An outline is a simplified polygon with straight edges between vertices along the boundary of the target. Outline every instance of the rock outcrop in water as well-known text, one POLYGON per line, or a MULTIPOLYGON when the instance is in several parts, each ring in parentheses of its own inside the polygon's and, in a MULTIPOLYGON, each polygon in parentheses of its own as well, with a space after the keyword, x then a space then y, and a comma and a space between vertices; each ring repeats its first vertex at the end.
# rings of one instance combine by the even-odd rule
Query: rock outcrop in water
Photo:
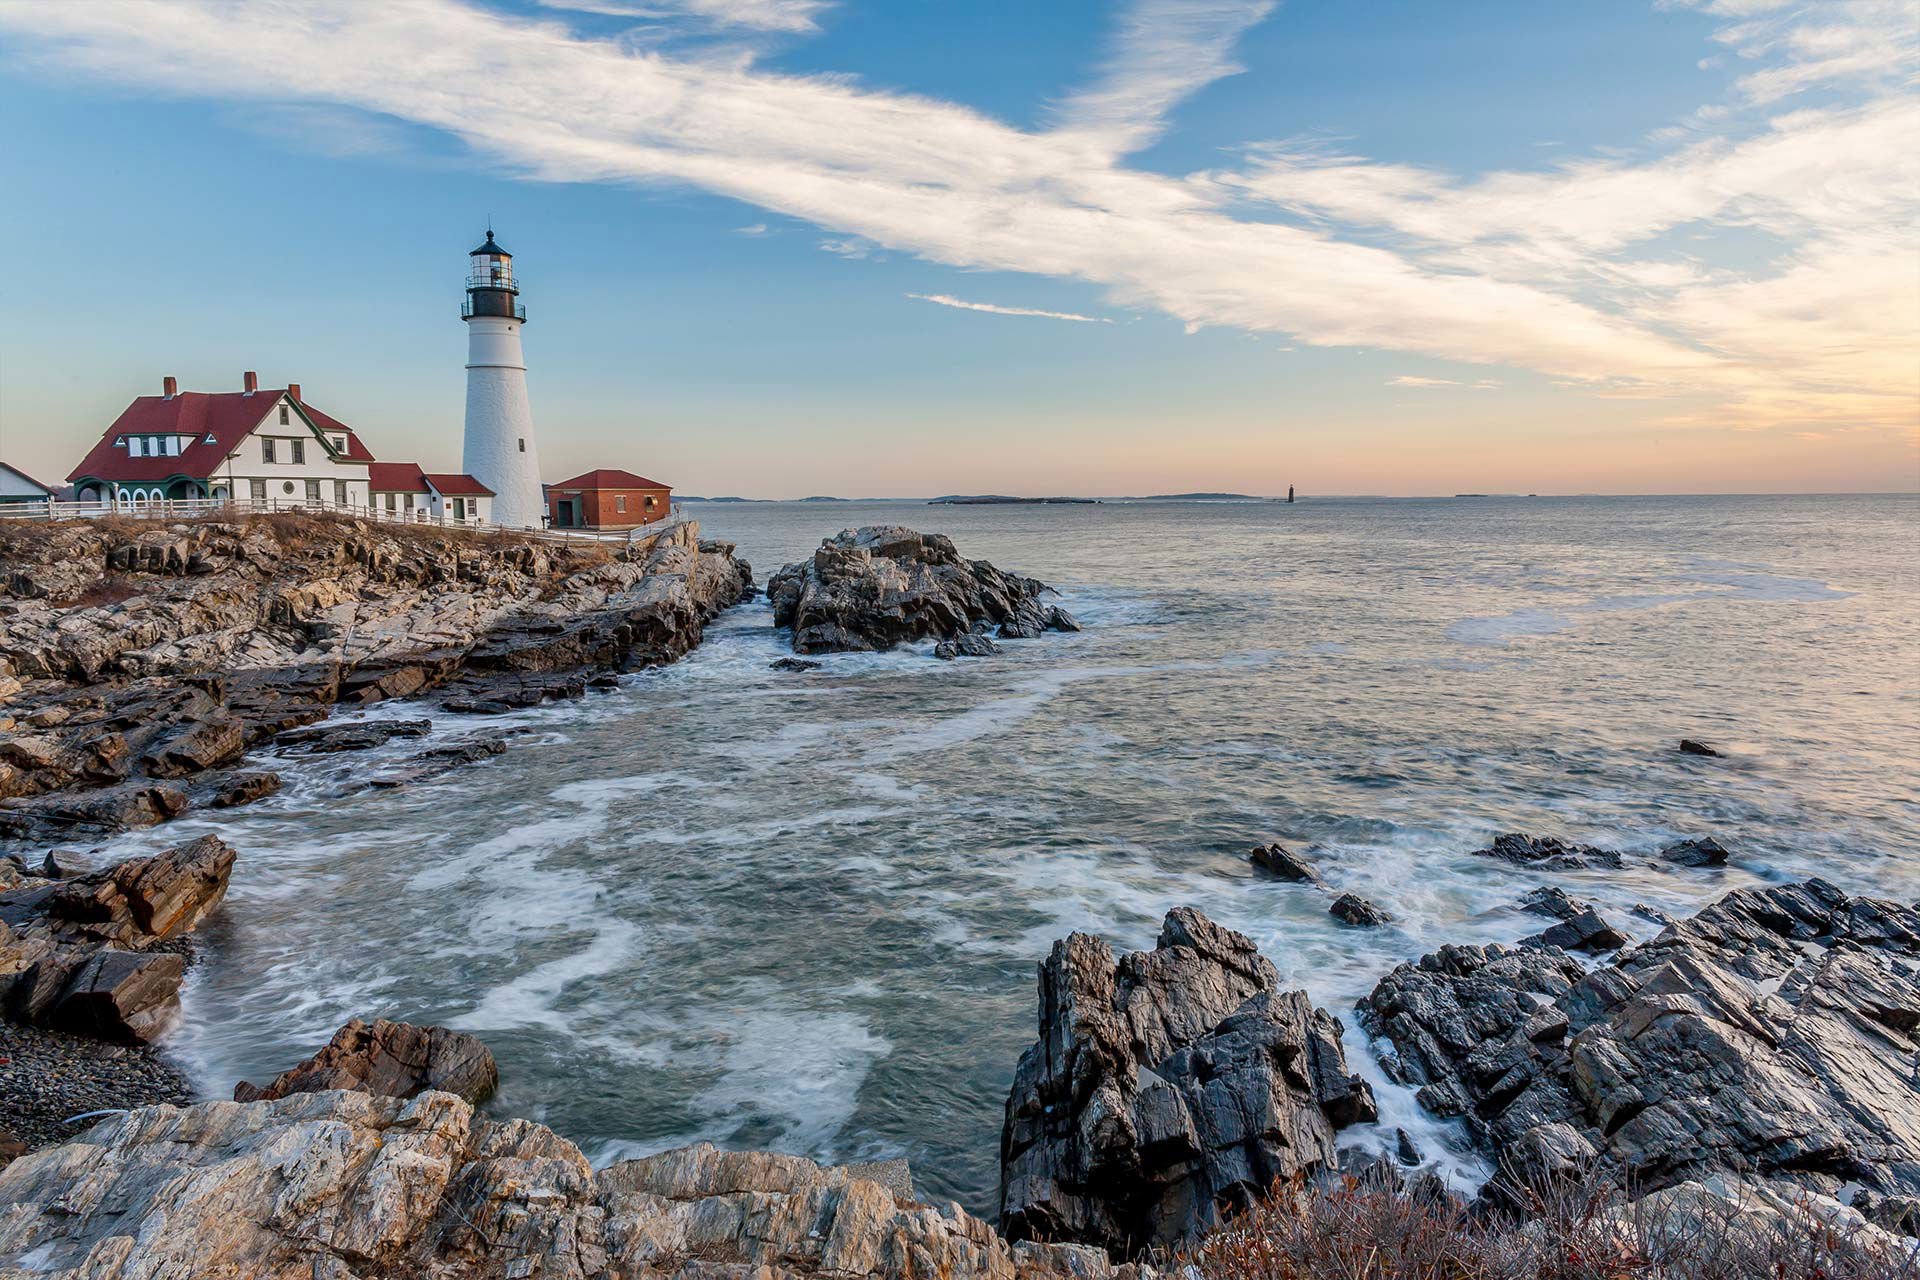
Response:
POLYGON ((234 1100, 243 1102, 278 1099, 295 1093, 348 1088, 382 1096, 408 1098, 429 1090, 450 1093, 476 1105, 492 1094, 498 1083, 498 1069, 491 1053, 476 1037, 443 1027, 425 1027, 379 1019, 369 1023, 357 1018, 342 1026, 318 1053, 283 1073, 262 1088, 243 1081, 234 1088, 234 1100))
POLYGON ((29 1024, 120 1041, 148 1042, 160 1035, 176 1012, 186 958, 165 946, 187 935, 223 899, 236 852, 211 835, 149 857, 130 859, 108 869, 72 878, 23 883, 0 894, 0 975, 7 1017, 29 1024))
POLYGON ((103 1121, 78 1141, 19 1158, 0 1172, 0 1276, 63 1280, 187 1276, 257 1280, 743 1280, 758 1276, 884 1277, 888 1280, 1009 1280, 1038 1271, 1102 1280, 1120 1273, 1098 1251, 1065 1245, 1012 1244, 953 1204, 940 1209, 901 1198, 884 1186, 798 1157, 718 1150, 703 1144, 595 1171, 576 1146, 534 1122, 487 1120, 451 1093, 427 1092, 409 1100, 327 1090, 261 1102, 146 1107, 103 1121))
POLYGON ((1176 1246, 1219 1222, 1221 1208, 1245 1203, 1281 1180, 1333 1164, 1335 1130, 1377 1118, 1370 1088, 1346 1069, 1338 1021, 1298 992, 1278 992, 1276 972, 1248 938, 1221 927, 1190 907, 1168 913, 1155 950, 1115 958, 1105 942, 1079 932, 1056 944, 1040 971, 1040 1038, 1021 1058, 1009 1097, 1001 1146, 1001 1223, 1009 1237, 1094 1243, 1124 1258, 1150 1245, 1176 1246))
POLYGON ((1079 631, 1081 626, 1065 610, 1041 603, 1049 588, 1037 580, 1004 573, 988 562, 961 558, 950 539, 892 525, 847 530, 824 541, 809 560, 787 565, 769 578, 766 591, 774 610, 775 625, 792 628, 792 648, 799 653, 876 651, 920 640, 954 641, 953 656, 974 651, 960 646, 962 638, 994 625, 1002 638, 1034 638, 1048 630, 1079 631))
POLYGON ((1849 1181, 1900 1198, 1920 1194, 1920 1084, 1914 1072, 1920 1045, 1920 912, 1897 902, 1849 897, 1821 880, 1734 893, 1592 972, 1554 947, 1449 947, 1392 971, 1359 1006, 1362 1026, 1391 1044, 1390 1075, 1419 1089, 1420 1102, 1439 1115, 1461 1117, 1486 1153, 1525 1172, 1594 1160, 1642 1191, 1720 1175, 1778 1180, 1831 1195, 1849 1181))
MULTIPOLYGON (((187 782, 233 766, 246 751, 328 715, 334 709, 445 690, 451 701, 496 709, 585 692, 588 674, 671 662, 699 642, 705 623, 751 588, 750 572, 725 543, 700 542, 693 524, 673 524, 629 546, 545 543, 465 532, 290 515, 166 524, 103 521, 0 529, 0 554, 9 569, 0 597, 0 837, 65 837, 74 830, 110 831, 169 820, 200 799, 187 782)), ((391 728, 315 731, 305 750, 360 750, 391 728)), ((212 789, 206 801, 241 802, 248 792, 212 789)))

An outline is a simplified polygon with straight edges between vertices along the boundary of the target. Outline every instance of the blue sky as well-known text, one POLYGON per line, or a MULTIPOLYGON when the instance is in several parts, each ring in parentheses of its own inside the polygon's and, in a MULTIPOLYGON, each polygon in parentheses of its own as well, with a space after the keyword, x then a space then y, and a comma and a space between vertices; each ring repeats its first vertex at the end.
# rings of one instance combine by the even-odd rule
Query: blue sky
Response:
POLYGON ((358 427, 379 456, 447 467, 458 461, 464 350, 457 284, 489 213, 526 280, 530 382, 549 480, 595 465, 626 466, 698 493, 1147 492, 1190 488, 1312 492, 1881 490, 1920 488, 1914 441, 1920 285, 1915 164, 1887 141, 1915 135, 1913 21, 1906 0, 1373 4, 1200 0, 1027 4, 719 0, 228 4, 220 0, 94 0, 62 6, 0 0, 1 240, 12 249, 0 326, 0 457, 56 480, 127 401, 174 373, 191 389, 229 389, 251 368, 358 427))

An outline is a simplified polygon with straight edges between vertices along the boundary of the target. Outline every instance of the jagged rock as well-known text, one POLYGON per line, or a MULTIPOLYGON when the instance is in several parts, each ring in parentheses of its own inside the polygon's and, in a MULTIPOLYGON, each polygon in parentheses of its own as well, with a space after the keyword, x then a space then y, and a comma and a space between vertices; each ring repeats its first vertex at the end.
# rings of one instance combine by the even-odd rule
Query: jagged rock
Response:
POLYGON ((1056 944, 1040 971, 1040 1039, 1022 1055, 1008 1099, 1001 1148, 1001 1221, 1010 1238, 1079 1241, 1129 1256, 1147 1245, 1173 1245, 1218 1222, 1221 1208, 1245 1202, 1279 1181, 1334 1162, 1336 1129, 1378 1117, 1370 1088, 1345 1067, 1338 1021, 1298 992, 1278 992, 1276 973, 1249 939, 1215 924, 1190 907, 1167 915, 1156 949, 1115 958, 1104 942, 1079 932, 1056 944))
POLYGON ((221 714, 208 717, 167 740, 142 759, 148 775, 159 778, 179 778, 230 763, 242 755, 246 746, 245 726, 235 716, 221 714))
POLYGON ((1549 946, 1568 951, 1600 952, 1614 950, 1627 944, 1629 937, 1612 925, 1591 905, 1583 905, 1571 915, 1540 933, 1521 939, 1520 946, 1549 946))
POLYGON ((0 974, 8 1015, 28 1023, 112 1039, 150 1041, 165 1029, 176 1011, 185 962, 180 953, 153 948, 190 933, 224 897, 235 853, 214 835, 147 857, 130 859, 105 870, 0 894, 0 974))
POLYGON ((1688 739, 1680 739, 1677 749, 1682 753, 1696 756, 1717 758, 1722 757, 1723 753, 1714 748, 1696 740, 1688 739))
POLYGON ((1920 1044, 1920 911, 1895 902, 1851 897, 1821 880, 1734 893, 1588 974, 1553 948, 1449 948, 1391 972, 1359 1006, 1363 1027, 1393 1044, 1388 1072, 1419 1089, 1421 1102, 1441 1114, 1466 1116, 1469 1132, 1489 1155, 1501 1160, 1541 1126, 1564 1124, 1581 1136, 1603 1162, 1640 1191, 1720 1175, 1779 1180, 1829 1195, 1849 1180, 1890 1196, 1920 1194, 1920 1090, 1912 1066, 1920 1044))
POLYGON ((347 1088, 377 1095, 408 1098, 430 1089, 450 1093, 476 1104, 492 1094, 498 1083, 498 1070, 490 1051, 476 1037, 439 1026, 425 1027, 379 1019, 369 1023, 357 1018, 346 1023, 318 1053, 282 1074, 262 1088, 243 1081, 234 1087, 234 1100, 241 1102, 276 1099, 295 1093, 347 1088))
POLYGON ((1391 923, 1395 920, 1392 915, 1362 896, 1350 892, 1339 896, 1329 907, 1329 913, 1344 923, 1358 927, 1375 927, 1391 923))
POLYGON ((754 1277, 1000 1280, 1038 1274, 1085 1280, 1126 1280, 1099 1250, 1058 1244, 1012 1244, 956 1206, 934 1207, 899 1198, 884 1186, 797 1157, 717 1150, 707 1143, 594 1170, 576 1146, 531 1121, 487 1121, 457 1096, 432 1091, 407 1099, 330 1090, 259 1102, 144 1107, 104 1120, 76 1142, 22 1156, 0 1171, 0 1259, 32 1259, 32 1274, 53 1277, 244 1277, 248 1280, 667 1280, 750 1280, 754 1277))
POLYGON ((1728 850, 1712 837, 1688 839, 1668 846, 1661 850, 1659 856, 1664 861, 1686 867, 1703 868, 1724 866, 1730 856, 1728 850))
POLYGON ((1036 580, 1003 573, 988 562, 961 558, 950 539, 894 526, 877 526, 845 531, 823 542, 810 560, 789 564, 771 577, 766 587, 776 626, 792 627, 794 650, 799 653, 882 650, 919 639, 956 640, 973 633, 976 622, 999 624, 1002 636, 1034 636, 1049 628, 1077 629, 1078 624, 1064 613, 1057 619, 1038 602, 1047 587, 1036 580))
POLYGON ((820 669, 823 665, 821 662, 791 657, 782 657, 770 663, 769 668, 776 671, 789 672, 802 672, 820 669))
POLYGON ((231 808, 251 803, 279 791, 282 786, 282 778, 277 772, 259 771, 235 774, 224 780, 211 801, 212 806, 218 808, 231 808))
POLYGON ((1474 856, 1494 858, 1519 865, 1548 870, 1587 868, 1621 869, 1625 864, 1621 853, 1568 842, 1555 837, 1537 837, 1521 833, 1508 833, 1497 836, 1489 847, 1472 851, 1474 856))
POLYGON ((397 737, 413 738, 425 736, 431 730, 431 721, 426 719, 389 720, 302 729, 280 734, 276 741, 278 745, 297 747, 316 754, 368 749, 383 745, 397 737))
POLYGON ((1323 881, 1311 864, 1278 843, 1254 848, 1249 855, 1250 862, 1259 869, 1286 881, 1323 886, 1323 881))
POLYGON ((153 825, 176 816, 187 809, 189 802, 186 792, 167 784, 132 783, 94 790, 41 796, 28 800, 14 800, 0 806, 0 836, 22 838, 71 836, 75 831, 111 832, 153 825))
POLYGON ((1395 1154, 1397 1160, 1404 1166, 1415 1167, 1422 1163, 1424 1156, 1416 1142, 1407 1130, 1402 1127, 1395 1129, 1395 1139, 1396 1143, 1395 1154))
POLYGON ((1000 646, 986 635, 971 632, 951 639, 941 641, 934 648, 934 657, 949 661, 959 657, 984 657, 997 655, 1003 652, 1000 646))
POLYGON ((507 748, 506 734, 494 734, 472 740, 431 748, 412 757, 396 769, 368 779, 366 785, 375 788, 397 788, 429 779, 464 764, 474 763, 505 752, 507 748))
POLYGON ((1539 886, 1523 895, 1516 905, 1520 910, 1564 921, 1572 918, 1591 905, 1574 899, 1563 890, 1554 886, 1539 886))

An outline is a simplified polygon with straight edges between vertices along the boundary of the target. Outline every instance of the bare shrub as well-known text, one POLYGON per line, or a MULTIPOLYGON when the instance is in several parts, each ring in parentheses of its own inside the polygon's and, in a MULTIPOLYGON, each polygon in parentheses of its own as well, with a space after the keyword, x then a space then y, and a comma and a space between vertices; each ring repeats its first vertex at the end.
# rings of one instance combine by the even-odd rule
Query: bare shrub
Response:
POLYGON ((1618 1185, 1594 1174, 1523 1193, 1524 1221, 1494 1216, 1451 1196, 1371 1179, 1347 1178, 1323 1187, 1301 1182, 1277 1187, 1190 1251, 1173 1260, 1173 1273, 1191 1280, 1920 1280, 1920 1240, 1888 1246, 1883 1236, 1830 1221, 1807 1199, 1761 1201, 1674 1193, 1627 1202, 1618 1185))

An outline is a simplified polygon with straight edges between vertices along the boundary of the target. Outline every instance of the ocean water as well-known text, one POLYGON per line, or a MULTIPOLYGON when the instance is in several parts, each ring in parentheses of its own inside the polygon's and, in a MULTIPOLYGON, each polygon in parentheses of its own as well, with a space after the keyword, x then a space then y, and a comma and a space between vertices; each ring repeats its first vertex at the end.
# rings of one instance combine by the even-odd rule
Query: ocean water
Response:
POLYGON ((241 850, 226 910, 207 928, 172 1047, 210 1097, 287 1067, 355 1014, 444 1023, 480 1034, 503 1067, 495 1110, 548 1122, 601 1162, 703 1139, 838 1160, 906 1155, 923 1192, 994 1211, 1001 1110, 1016 1059, 1035 1034, 1035 965, 1069 930, 1095 931, 1123 949, 1150 945, 1166 909, 1188 903, 1255 937, 1283 975, 1346 1020, 1349 1057, 1381 1086, 1385 1123, 1350 1139, 1383 1144, 1404 1124, 1451 1177, 1481 1172, 1452 1130, 1422 1118, 1406 1092, 1386 1085, 1350 1010, 1385 969, 1448 941, 1512 940, 1545 926, 1510 904, 1542 881, 1600 900, 1623 927, 1651 933, 1635 903, 1682 913, 1736 886, 1820 874, 1853 891, 1920 897, 1920 501, 1907 497, 1325 500, 1294 504, 929 507, 915 503, 699 505, 705 534, 736 539, 760 577, 842 527, 884 521, 951 533, 963 552, 1055 583, 1087 631, 1008 645, 1002 658, 940 663, 921 650, 831 657, 817 674, 770 672, 785 648, 763 599, 726 614, 691 659, 587 700, 495 718, 436 716, 437 740, 500 727, 524 730, 506 755, 397 793, 355 792, 353 781, 419 746, 288 764, 289 790, 265 804, 126 838, 126 851, 215 829, 241 850), (1735 851, 1731 869, 1536 875, 1467 854, 1507 829, 1546 833, 1636 851, 1711 832, 1735 851), (1321 893, 1254 874, 1245 851, 1273 839, 1310 851, 1333 885, 1375 898, 1399 923, 1370 931, 1335 923, 1321 893), (1722 761, 1676 754, 1682 735, 1718 744, 1722 761))

